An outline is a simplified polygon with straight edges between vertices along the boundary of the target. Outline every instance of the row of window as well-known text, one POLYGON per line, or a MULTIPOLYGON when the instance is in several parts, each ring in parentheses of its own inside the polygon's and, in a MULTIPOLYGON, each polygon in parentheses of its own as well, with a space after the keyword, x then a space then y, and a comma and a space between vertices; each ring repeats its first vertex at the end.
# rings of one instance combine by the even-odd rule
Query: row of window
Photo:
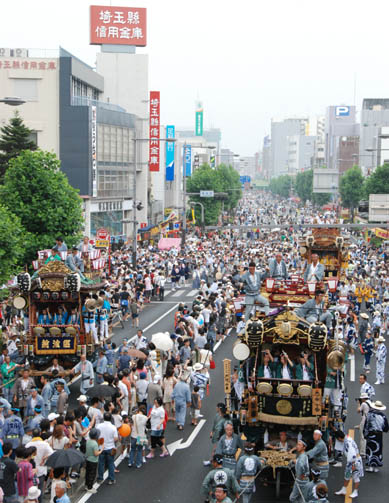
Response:
POLYGON ((98 124, 97 147, 97 160, 103 162, 126 163, 134 163, 134 143, 133 139, 134 135, 134 130, 123 127, 104 124, 98 124))

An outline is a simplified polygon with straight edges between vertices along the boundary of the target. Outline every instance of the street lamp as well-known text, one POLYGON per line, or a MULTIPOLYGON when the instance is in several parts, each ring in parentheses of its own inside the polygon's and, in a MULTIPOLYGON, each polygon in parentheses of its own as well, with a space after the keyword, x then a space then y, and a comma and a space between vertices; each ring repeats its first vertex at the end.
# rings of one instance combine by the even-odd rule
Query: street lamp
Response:
POLYGON ((132 219, 133 227, 133 235, 132 258, 132 264, 134 268, 136 268, 137 248, 137 229, 136 210, 141 211, 141 202, 137 206, 136 199, 136 191, 137 183, 136 185, 137 163, 137 146, 138 142, 143 142, 156 141, 160 142, 162 141, 175 143, 176 139, 170 138, 137 138, 136 135, 136 129, 135 129, 133 141, 134 141, 134 159, 133 182, 133 221, 132 219))
POLYGON ((0 99, 0 103, 3 103, 10 106, 18 106, 23 104, 26 103, 24 100, 18 97, 6 97, 2 99, 0 99))

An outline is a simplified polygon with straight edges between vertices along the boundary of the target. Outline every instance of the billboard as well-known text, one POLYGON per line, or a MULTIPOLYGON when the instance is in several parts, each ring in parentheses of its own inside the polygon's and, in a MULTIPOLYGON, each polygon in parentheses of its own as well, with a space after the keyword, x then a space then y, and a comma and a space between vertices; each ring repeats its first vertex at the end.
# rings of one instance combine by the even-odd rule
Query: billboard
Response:
POLYGON ((203 103, 199 102, 197 104, 195 118, 195 135, 198 136, 202 136, 203 134, 203 109, 202 104, 203 103))
POLYGON ((313 170, 313 193, 328 193, 335 194, 338 192, 339 184, 339 172, 337 169, 323 168, 318 168, 313 170))
POLYGON ((149 110, 149 170, 153 172, 158 172, 160 165, 160 95, 160 91, 150 91, 149 110))
POLYGON ((369 222, 389 222, 389 194, 369 194, 369 222))
POLYGON ((91 109, 91 147, 92 169, 92 197, 97 197, 97 110, 96 106, 92 106, 91 109))
POLYGON ((143 47, 147 45, 146 8, 100 6, 92 5, 90 8, 90 45, 112 44, 119 45, 131 45, 143 47))
MULTIPOLYGON (((166 151, 165 155, 166 159, 166 181, 174 181, 174 171, 175 165, 174 167, 175 157, 175 142, 166 142, 166 151)), ((175 126, 169 124, 166 128, 166 138, 175 138, 175 126)))
POLYGON ((350 107, 348 106, 344 106, 344 105, 342 106, 336 106, 335 109, 335 113, 336 117, 340 117, 349 116, 350 114, 350 107))
POLYGON ((187 176, 191 176, 192 153, 191 145, 185 145, 184 148, 184 176, 189 177, 187 176))

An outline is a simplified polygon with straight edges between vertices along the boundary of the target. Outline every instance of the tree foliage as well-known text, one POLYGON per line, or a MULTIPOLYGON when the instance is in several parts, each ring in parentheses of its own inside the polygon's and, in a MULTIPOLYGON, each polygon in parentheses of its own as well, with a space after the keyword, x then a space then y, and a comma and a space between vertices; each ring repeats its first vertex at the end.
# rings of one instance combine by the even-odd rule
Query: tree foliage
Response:
POLYGON ((364 189, 364 197, 368 198, 370 194, 389 194, 389 164, 384 165, 376 168, 376 170, 365 180, 364 189))
POLYGON ((295 188, 296 192, 299 197, 304 203, 308 200, 319 206, 326 204, 331 198, 331 194, 327 193, 313 193, 313 171, 311 168, 310 170, 299 172, 296 177, 295 182, 295 188))
POLYGON ((0 196, 3 204, 19 218, 22 225, 26 230, 26 237, 24 261, 29 262, 35 258, 37 250, 52 246, 57 235, 63 236, 69 246, 80 238, 83 221, 82 214, 82 201, 76 190, 69 185, 67 177, 60 170, 60 163, 53 153, 38 151, 34 152, 25 150, 16 158, 11 160, 4 178, 4 183, 0 188, 0 196))
POLYGON ((242 196, 242 191, 239 173, 230 165, 221 164, 214 170, 217 178, 219 178, 223 192, 227 193, 227 198, 224 202, 224 208, 228 211, 233 210, 237 205, 242 196))
MULTIPOLYGON (((192 193, 198 193, 202 190, 212 190, 216 193, 222 192, 226 194, 224 201, 224 208, 229 211, 235 208, 242 195, 241 185, 238 172, 230 166, 222 164, 215 169, 205 164, 194 171, 191 177, 187 179, 187 192, 192 193)), ((199 202, 204 205, 205 225, 216 225, 223 205, 223 202, 215 196, 214 198, 202 198, 198 195, 190 195, 190 201, 195 202, 199 202)), ((200 223, 201 210, 199 205, 195 205, 195 210, 196 220, 200 223)))
POLYGON ((3 178, 5 173, 8 168, 10 160, 18 156, 23 150, 36 150, 37 146, 30 138, 32 131, 26 127, 18 112, 16 111, 14 116, 10 119, 9 124, 7 124, 0 129, 1 134, 0 139, 0 180, 3 178))
POLYGON ((362 199, 363 195, 364 187, 363 188, 364 179, 361 170, 358 166, 354 166, 345 172, 345 173, 340 179, 340 185, 339 189, 341 198, 342 200, 342 204, 344 207, 353 209, 358 206, 359 201, 362 199))
POLYGON ((18 272, 21 259, 22 259, 24 251, 24 231, 19 218, 12 213, 5 207, 0 204, 0 286, 8 281, 12 275, 18 272))
POLYGON ((270 191, 285 198, 289 198, 291 188, 293 184, 293 180, 291 176, 287 175, 283 175, 271 179, 269 186, 270 191))

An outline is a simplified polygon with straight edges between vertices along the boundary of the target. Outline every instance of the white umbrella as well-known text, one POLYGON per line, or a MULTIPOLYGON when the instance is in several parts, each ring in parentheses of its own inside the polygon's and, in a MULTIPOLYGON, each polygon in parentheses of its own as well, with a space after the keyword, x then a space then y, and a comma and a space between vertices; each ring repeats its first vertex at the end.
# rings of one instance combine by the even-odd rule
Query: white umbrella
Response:
POLYGON ((172 349, 173 347, 173 342, 171 338, 170 337, 169 332, 164 332, 166 333, 157 333, 152 335, 152 337, 151 342, 155 345, 157 349, 164 351, 168 351, 172 349))

